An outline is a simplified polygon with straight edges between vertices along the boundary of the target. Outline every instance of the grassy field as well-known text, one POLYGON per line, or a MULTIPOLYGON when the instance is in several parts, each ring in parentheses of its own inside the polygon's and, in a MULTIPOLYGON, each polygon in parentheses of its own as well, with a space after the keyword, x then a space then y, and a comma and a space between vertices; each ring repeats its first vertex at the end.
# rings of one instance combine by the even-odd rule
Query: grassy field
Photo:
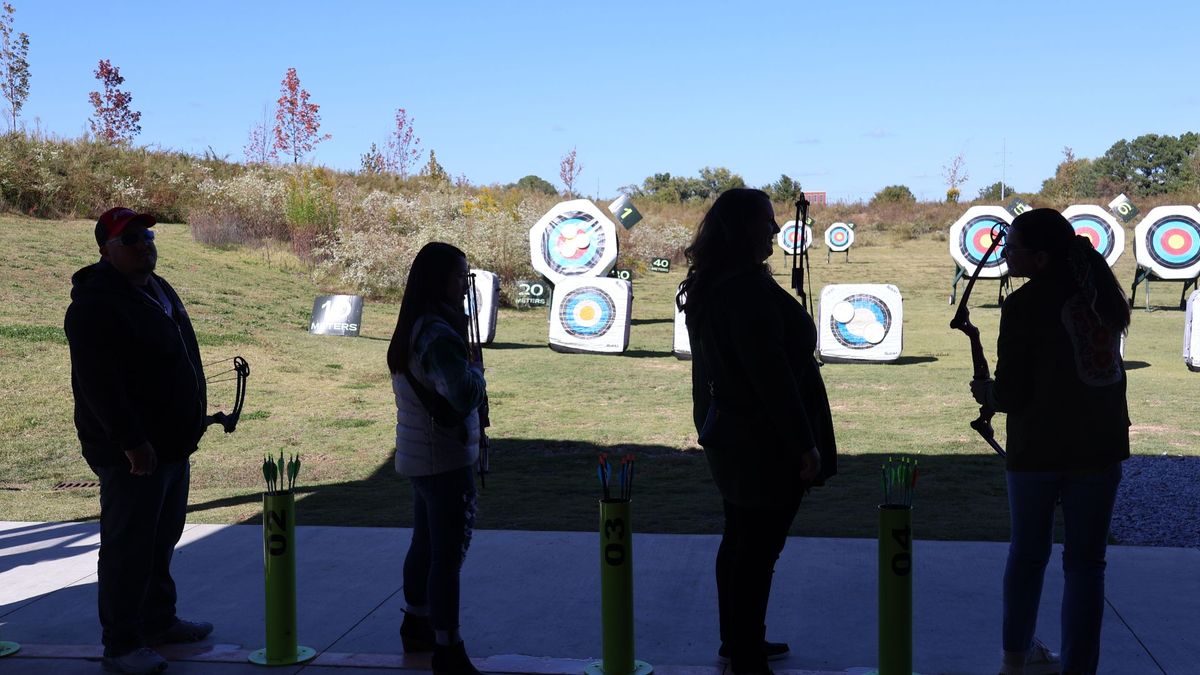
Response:
MULTIPOLYGON (((247 249, 219 250, 194 243, 185 225, 160 225, 160 273, 178 289, 192 315, 206 363, 242 354, 253 368, 242 423, 232 436, 211 430, 194 457, 190 520, 217 523, 255 522, 260 512, 261 458, 265 452, 302 453, 300 520, 303 524, 409 525, 411 490, 391 469, 394 409, 384 356, 398 306, 394 303, 367 302, 361 339, 314 337, 305 332, 316 288, 306 270, 286 254, 247 249)), ((479 527, 494 529, 591 530, 595 525, 598 489, 594 468, 596 452, 637 453, 639 470, 635 493, 637 530, 660 532, 717 532, 721 507, 690 424, 689 364, 671 357, 672 296, 683 270, 637 277, 630 350, 622 356, 561 355, 546 348, 546 312, 501 310, 496 343, 486 352, 494 438, 493 472, 481 497, 479 527)), ((842 454, 840 475, 809 497, 793 530, 798 535, 875 536, 880 462, 890 454, 918 455, 921 469, 915 520, 918 537, 937 539, 1006 539, 1008 534, 1002 463, 966 425, 977 414, 966 387, 971 371, 966 338, 946 327, 953 310, 947 304, 952 267, 944 241, 925 239, 853 249, 848 264, 841 255, 826 263, 823 249, 813 251, 812 286, 815 296, 826 283, 894 283, 905 296, 904 356, 894 365, 833 364, 823 367, 842 454)), ((71 418, 68 351, 61 329, 72 271, 95 260, 91 223, 0 219, 0 245, 6 251, 0 301, 0 520, 94 519, 98 511, 97 489, 52 490, 58 482, 95 480, 79 454, 71 418)), ((1184 316, 1176 307, 1179 284, 1155 285, 1156 312, 1136 311, 1126 349, 1135 453, 1200 455, 1192 403, 1199 376, 1187 371, 1180 356, 1184 316)), ((998 317, 995 282, 982 282, 973 299, 973 317, 992 356, 998 317)), ((228 408, 233 398, 232 381, 210 388, 211 409, 228 408)), ((1130 248, 1117 267, 1126 289, 1135 268, 1130 248)), ((778 280, 784 284, 785 261, 777 253, 778 280)))

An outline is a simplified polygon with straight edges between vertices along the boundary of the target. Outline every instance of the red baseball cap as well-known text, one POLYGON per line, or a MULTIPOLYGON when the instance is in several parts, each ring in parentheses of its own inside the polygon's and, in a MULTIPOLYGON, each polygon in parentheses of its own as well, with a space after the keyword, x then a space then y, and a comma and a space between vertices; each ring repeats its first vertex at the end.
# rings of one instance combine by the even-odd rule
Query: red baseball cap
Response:
POLYGON ((139 225, 149 228, 156 224, 154 217, 148 214, 135 212, 131 209, 123 207, 114 207, 101 215, 97 222, 95 230, 95 238, 99 246, 121 235, 124 230, 131 225, 139 225))

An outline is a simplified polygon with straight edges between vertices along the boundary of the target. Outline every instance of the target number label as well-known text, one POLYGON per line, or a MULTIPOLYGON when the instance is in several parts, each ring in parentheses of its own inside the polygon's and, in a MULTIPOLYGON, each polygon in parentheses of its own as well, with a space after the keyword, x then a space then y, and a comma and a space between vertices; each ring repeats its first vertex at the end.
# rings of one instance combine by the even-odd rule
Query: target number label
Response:
POLYGON ((1112 200, 1108 205, 1110 211, 1124 222, 1130 222, 1139 212, 1135 205, 1131 202, 1127 196, 1122 193, 1112 200))
POLYGON ((604 537, 609 543, 605 546, 603 555, 605 563, 614 566, 621 566, 626 561, 625 530, 625 525, 622 518, 605 519, 604 528, 604 537))
POLYGON ((545 283, 534 281, 520 280, 516 282, 517 289, 516 306, 520 308, 543 307, 547 305, 547 293, 545 283))
POLYGON ((632 271, 629 269, 623 269, 615 268, 607 276, 627 281, 632 281, 632 271))
POLYGON ((1008 205, 1008 210, 1014 217, 1019 215, 1032 209, 1031 205, 1018 197, 1015 197, 1008 205))
POLYGON ((670 260, 666 258, 654 258, 651 263, 651 268, 653 271, 665 273, 670 271, 670 260))
POLYGON ((910 574, 911 570, 911 527, 905 527, 891 530, 891 537, 898 544, 902 550, 893 556, 890 564, 892 572, 898 576, 906 576, 910 574))
POLYGON ((267 534, 267 550, 269 555, 274 556, 284 555, 288 549, 286 518, 286 511, 268 510, 266 514, 267 534))

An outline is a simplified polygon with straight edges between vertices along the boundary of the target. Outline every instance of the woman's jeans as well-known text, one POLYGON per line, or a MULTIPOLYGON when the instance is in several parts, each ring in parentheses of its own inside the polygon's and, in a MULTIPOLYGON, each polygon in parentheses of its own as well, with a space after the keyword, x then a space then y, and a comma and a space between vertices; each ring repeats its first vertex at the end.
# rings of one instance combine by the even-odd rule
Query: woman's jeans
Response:
POLYGON ((716 558, 716 579, 718 599, 720 638, 729 651, 732 670, 736 672, 755 672, 767 670, 766 654, 763 650, 765 635, 765 620, 775 564, 786 542, 787 535, 801 502, 798 496, 794 504, 776 508, 751 508, 724 501, 725 522, 723 535, 716 558))
POLYGON ((1061 608, 1062 666, 1064 671, 1094 673, 1097 669, 1104 602, 1105 551, 1116 493, 1122 475, 1120 462, 1099 472, 1007 472, 1007 479, 1012 533, 1004 579, 1003 650, 1020 653, 1030 648, 1034 635, 1045 569, 1051 553, 1056 502, 1061 499, 1065 532, 1063 552, 1063 564, 1065 584, 1061 608))
POLYGON ((404 564, 403 575, 405 601, 411 608, 428 606, 431 625, 437 631, 456 632, 459 625, 460 570, 469 546, 476 517, 476 492, 472 465, 459 469, 427 476, 410 477, 414 494, 414 523, 412 539, 404 564))

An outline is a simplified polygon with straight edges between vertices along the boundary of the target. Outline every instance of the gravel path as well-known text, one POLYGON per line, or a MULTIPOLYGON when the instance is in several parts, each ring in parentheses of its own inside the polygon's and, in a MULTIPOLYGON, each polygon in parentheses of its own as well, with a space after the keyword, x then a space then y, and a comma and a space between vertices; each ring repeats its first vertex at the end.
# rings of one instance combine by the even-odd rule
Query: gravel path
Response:
POLYGON ((1118 544, 1200 548, 1200 457, 1160 456, 1133 456, 1124 463, 1124 474, 1118 492, 1110 534, 1118 544))

